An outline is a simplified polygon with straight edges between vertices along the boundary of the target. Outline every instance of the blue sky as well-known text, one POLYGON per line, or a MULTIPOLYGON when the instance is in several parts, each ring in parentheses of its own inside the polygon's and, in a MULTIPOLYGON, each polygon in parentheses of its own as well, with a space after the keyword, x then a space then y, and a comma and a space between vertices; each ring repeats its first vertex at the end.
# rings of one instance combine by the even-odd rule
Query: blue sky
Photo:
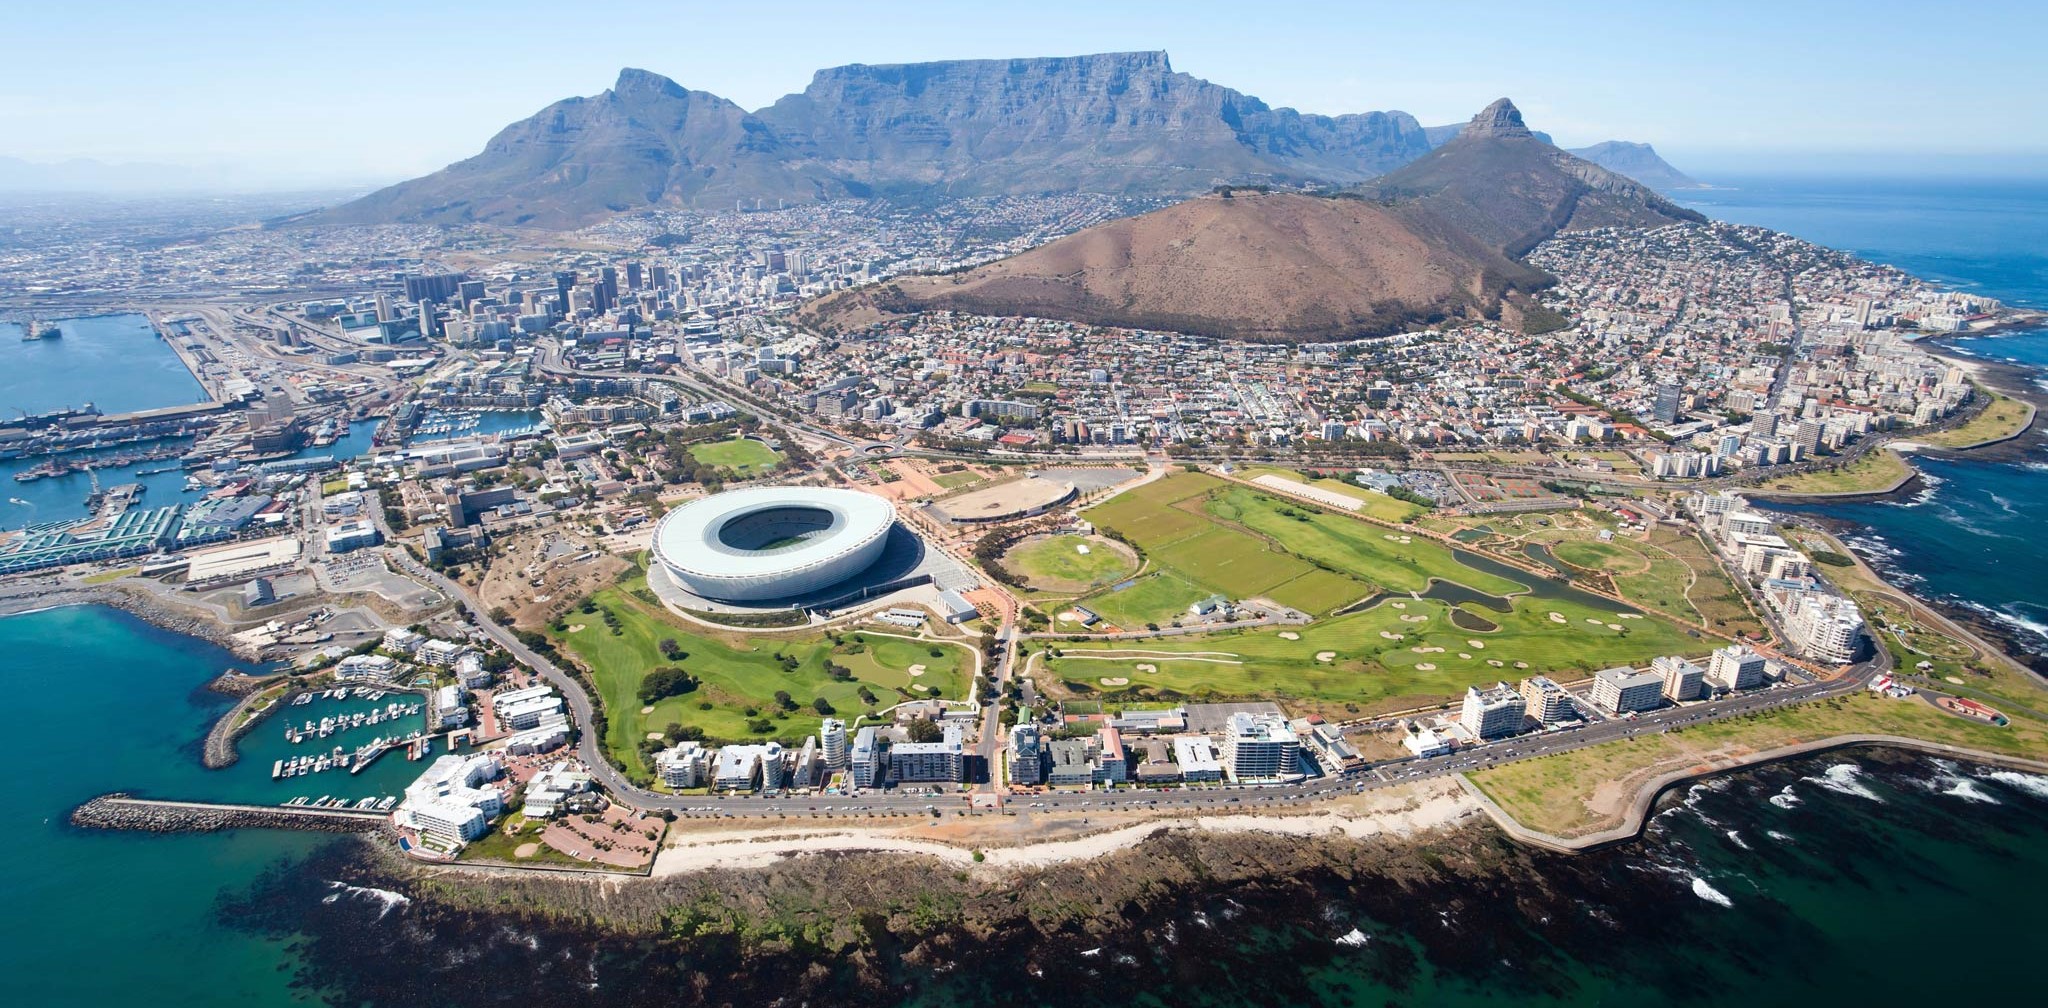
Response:
POLYGON ((77 157, 215 167, 237 178, 286 182, 383 181, 422 173, 473 153, 500 127, 564 96, 602 92, 622 66, 641 66, 755 109, 804 86, 814 68, 842 64, 1166 49, 1177 69, 1283 105, 1321 114, 1401 108, 1429 124, 1462 120, 1499 95, 1514 97, 1530 122, 1568 146, 1615 138, 1645 141, 1694 174, 1788 171, 2018 171, 2048 175, 2048 74, 2037 50, 2048 33, 2048 3, 1986 2, 1966 5, 1732 0, 1698 4, 1574 2, 1467 3, 1145 2, 916 3, 784 0, 711 4, 672 0, 294 3, 73 1, 10 4, 6 55, 0 58, 0 155, 43 161, 77 157))

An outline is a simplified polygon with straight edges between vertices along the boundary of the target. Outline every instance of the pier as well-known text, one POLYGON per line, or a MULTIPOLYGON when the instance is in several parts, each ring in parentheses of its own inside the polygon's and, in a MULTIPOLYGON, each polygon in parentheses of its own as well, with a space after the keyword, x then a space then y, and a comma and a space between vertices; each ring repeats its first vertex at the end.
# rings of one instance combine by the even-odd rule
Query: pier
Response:
POLYGON ((337 832, 372 832, 384 829, 389 819, 389 811, 328 806, 292 805, 276 806, 139 798, 117 793, 93 798, 72 811, 68 821, 81 828, 159 832, 206 832, 242 828, 269 828, 337 832))

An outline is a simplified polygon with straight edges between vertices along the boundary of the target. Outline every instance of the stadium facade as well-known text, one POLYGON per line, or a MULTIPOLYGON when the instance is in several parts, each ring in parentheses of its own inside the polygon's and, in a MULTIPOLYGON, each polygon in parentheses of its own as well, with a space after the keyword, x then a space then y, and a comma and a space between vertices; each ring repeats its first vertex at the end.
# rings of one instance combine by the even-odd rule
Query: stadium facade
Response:
POLYGON ((731 602, 756 602, 810 595, 855 576, 875 563, 883 552, 896 519, 891 505, 882 498, 852 490, 804 487, 756 487, 716 494, 678 507, 660 519, 652 541, 656 562, 684 589, 706 599, 731 602))

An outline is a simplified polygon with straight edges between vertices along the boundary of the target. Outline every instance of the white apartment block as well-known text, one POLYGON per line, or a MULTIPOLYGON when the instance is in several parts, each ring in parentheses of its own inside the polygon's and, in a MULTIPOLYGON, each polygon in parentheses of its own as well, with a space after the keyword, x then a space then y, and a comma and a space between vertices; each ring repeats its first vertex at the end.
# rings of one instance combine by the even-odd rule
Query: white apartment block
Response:
POLYGON ((1611 714, 1622 714, 1656 708, 1663 703, 1664 678, 1655 672, 1640 672, 1628 667, 1616 667, 1595 672, 1592 700, 1595 705, 1611 714))
POLYGON ((1469 687, 1463 701, 1459 723, 1474 735, 1482 739, 1502 738, 1520 733, 1526 713, 1526 702, 1522 695, 1500 681, 1493 687, 1483 691, 1476 687, 1469 687))

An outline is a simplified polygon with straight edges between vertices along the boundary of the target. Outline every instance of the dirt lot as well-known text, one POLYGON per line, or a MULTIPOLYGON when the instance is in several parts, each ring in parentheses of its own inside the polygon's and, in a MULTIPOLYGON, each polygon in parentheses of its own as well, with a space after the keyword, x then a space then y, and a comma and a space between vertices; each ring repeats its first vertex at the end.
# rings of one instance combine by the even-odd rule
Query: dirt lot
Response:
POLYGON ((487 609, 503 608, 512 613, 517 627, 537 629, 577 600, 610 583, 631 565, 626 560, 602 550, 592 537, 559 527, 516 533, 499 541, 505 553, 493 561, 478 593, 487 609))

